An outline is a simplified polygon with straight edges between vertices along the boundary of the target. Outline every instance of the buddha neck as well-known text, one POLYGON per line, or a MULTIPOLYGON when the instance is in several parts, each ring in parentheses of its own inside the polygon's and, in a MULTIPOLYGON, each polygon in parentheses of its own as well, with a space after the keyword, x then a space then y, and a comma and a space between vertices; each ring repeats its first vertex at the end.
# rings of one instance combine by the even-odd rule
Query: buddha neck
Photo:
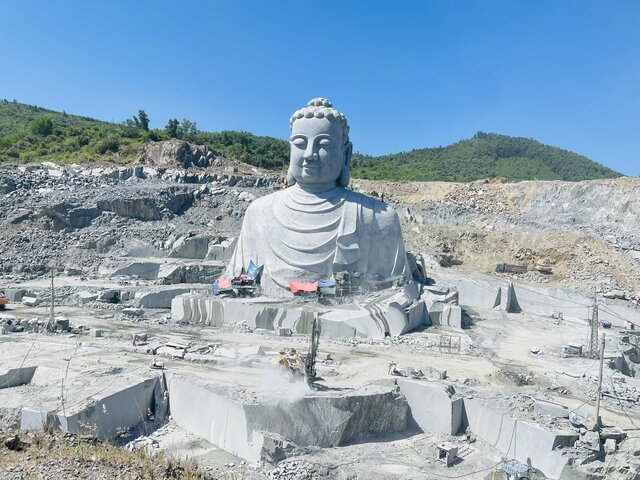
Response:
POLYGON ((302 190, 307 193, 316 194, 320 194, 328 192, 335 189, 337 186, 337 182, 333 182, 321 184, 310 184, 302 183, 297 180, 294 186, 302 190))

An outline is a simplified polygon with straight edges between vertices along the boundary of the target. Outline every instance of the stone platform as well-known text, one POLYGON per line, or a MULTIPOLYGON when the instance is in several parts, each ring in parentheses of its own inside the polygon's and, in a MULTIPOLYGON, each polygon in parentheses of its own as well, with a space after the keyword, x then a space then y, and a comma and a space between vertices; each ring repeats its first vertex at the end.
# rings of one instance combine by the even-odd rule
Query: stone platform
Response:
POLYGON ((247 298, 224 298, 192 293, 176 296, 171 303, 172 320, 176 322, 214 326, 232 325, 243 322, 252 329, 260 328, 270 330, 281 328, 289 328, 293 333, 306 334, 311 333, 311 321, 316 314, 321 321, 321 335, 331 337, 348 337, 383 338, 387 336, 397 336, 429 323, 429 318, 424 299, 420 297, 417 286, 412 282, 403 287, 395 288, 353 298, 350 303, 324 306, 316 301, 300 302, 279 300, 265 297, 247 298))

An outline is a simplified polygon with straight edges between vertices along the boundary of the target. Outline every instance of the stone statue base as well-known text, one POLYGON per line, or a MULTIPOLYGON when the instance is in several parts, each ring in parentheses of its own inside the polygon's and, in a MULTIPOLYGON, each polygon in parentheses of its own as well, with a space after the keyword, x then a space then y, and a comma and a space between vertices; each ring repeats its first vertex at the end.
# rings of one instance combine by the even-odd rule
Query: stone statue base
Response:
POLYGON ((224 298, 191 293, 178 296, 173 299, 171 308, 172 320, 178 322, 219 327, 232 325, 243 322, 251 329, 264 329, 272 331, 289 328, 293 334, 311 334, 311 320, 316 314, 321 322, 321 335, 334 338, 341 337, 383 338, 387 336, 397 336, 424 325, 431 324, 425 302, 420 296, 416 284, 411 282, 402 287, 388 289, 377 293, 354 298, 353 302, 347 304, 324 306, 315 301, 303 303, 289 302, 262 297, 250 298, 224 298))

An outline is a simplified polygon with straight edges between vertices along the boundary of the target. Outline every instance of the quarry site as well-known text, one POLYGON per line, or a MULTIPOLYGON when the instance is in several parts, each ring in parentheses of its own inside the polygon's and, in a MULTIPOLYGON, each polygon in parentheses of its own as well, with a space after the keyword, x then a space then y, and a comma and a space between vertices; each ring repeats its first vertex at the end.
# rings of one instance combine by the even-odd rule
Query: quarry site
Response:
MULTIPOLYGON (((348 188, 392 207, 398 215, 414 279, 379 289, 356 288, 358 278, 340 278, 326 287, 300 282, 300 293, 286 302, 261 293, 250 277, 221 284, 236 248, 247 208, 267 195, 285 191, 284 173, 262 170, 219 155, 205 147, 175 140, 151 143, 132 165, 98 167, 46 163, 0 166, 0 289, 6 296, 0 312, 0 429, 5 452, 12 449, 14 434, 26 442, 34 430, 92 436, 129 450, 194 459, 211 478, 281 479, 398 479, 435 478, 640 479, 640 178, 572 182, 550 181, 502 182, 498 179, 464 183, 351 180, 348 188)), ((0 463, 0 478, 26 478, 25 467, 0 463)))

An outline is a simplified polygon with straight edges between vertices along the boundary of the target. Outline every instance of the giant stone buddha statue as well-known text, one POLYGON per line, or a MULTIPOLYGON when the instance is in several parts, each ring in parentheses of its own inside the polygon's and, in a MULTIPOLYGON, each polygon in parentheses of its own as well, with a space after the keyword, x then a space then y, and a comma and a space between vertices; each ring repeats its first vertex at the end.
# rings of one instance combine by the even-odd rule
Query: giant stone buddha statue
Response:
POLYGON ((332 278, 338 273, 347 272, 352 276, 383 284, 387 278, 391 281, 410 275, 398 217, 394 210, 381 201, 348 189, 352 151, 347 120, 327 99, 317 98, 308 102, 307 106, 295 112, 291 118, 290 161, 287 177, 288 188, 255 200, 247 209, 236 247, 225 276, 230 277, 239 275, 243 268, 247 269, 251 260, 264 267, 261 280, 263 290, 267 295, 286 296, 291 281, 310 282, 332 278))

